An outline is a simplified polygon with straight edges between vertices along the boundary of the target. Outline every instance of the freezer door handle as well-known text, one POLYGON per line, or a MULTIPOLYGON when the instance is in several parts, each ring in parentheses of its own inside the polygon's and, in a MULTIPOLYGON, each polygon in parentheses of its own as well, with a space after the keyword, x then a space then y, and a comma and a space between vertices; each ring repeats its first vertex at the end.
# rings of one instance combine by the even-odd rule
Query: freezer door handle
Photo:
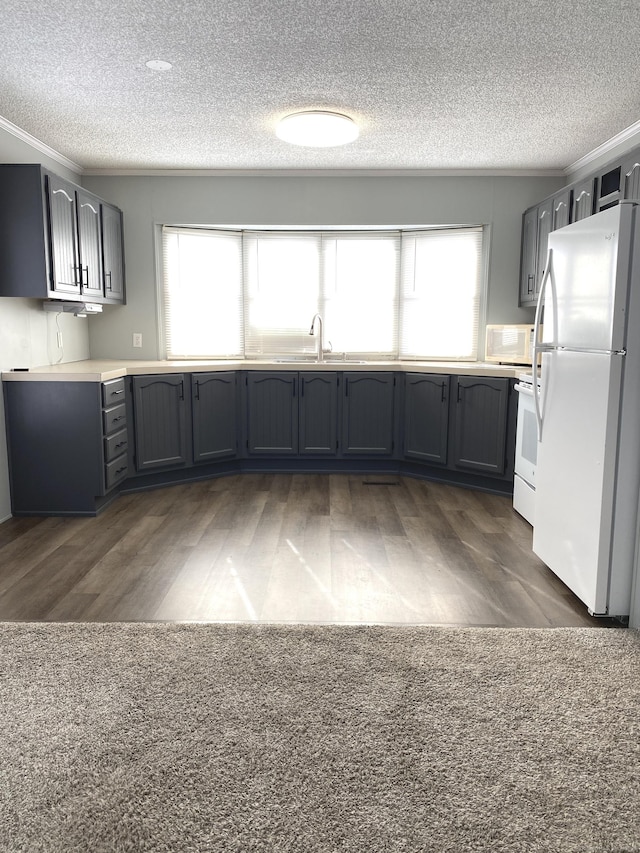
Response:
MULTIPOLYGON (((543 417, 541 409, 541 393, 538 381, 538 354, 548 348, 540 343, 540 333, 545 292, 548 282, 551 281, 551 296, 555 301, 555 280, 553 270, 553 249, 549 248, 546 266, 539 293, 534 322, 533 349, 533 388, 534 404, 539 442, 542 437, 543 417)), ((552 316, 556 317, 555 309, 552 316)))

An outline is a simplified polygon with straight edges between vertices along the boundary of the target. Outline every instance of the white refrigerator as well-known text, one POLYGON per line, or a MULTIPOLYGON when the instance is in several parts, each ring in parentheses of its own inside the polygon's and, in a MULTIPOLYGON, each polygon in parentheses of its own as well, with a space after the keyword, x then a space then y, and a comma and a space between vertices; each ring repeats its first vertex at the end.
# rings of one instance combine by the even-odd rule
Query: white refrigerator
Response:
POLYGON ((634 567, 640 473, 640 210, 636 204, 624 203, 553 232, 549 238, 549 255, 535 322, 543 325, 540 397, 536 397, 539 441, 536 475, 536 509, 532 550, 586 605, 591 614, 625 617, 629 615, 634 567))

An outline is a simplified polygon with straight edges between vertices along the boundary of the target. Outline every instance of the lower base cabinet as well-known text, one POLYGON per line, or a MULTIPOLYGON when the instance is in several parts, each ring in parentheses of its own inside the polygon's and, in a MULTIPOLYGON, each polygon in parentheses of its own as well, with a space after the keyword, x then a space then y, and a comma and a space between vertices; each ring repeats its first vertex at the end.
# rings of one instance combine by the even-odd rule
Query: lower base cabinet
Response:
POLYGON ((396 378, 395 373, 385 372, 344 374, 342 402, 342 451, 343 455, 374 456, 391 456, 394 450, 394 409, 396 378))
POLYGON ((432 464, 446 465, 447 461, 448 442, 450 377, 442 374, 406 374, 405 379, 404 434, 404 456, 432 464))
POLYGON ((516 410, 511 380, 505 378, 413 373, 312 371, 231 371, 143 375, 103 382, 6 381, 4 387, 13 514, 20 515, 93 515, 122 489, 127 491, 245 470, 324 470, 406 474, 508 493, 512 479, 516 410))
POLYGON ((188 446, 187 425, 187 409, 185 393, 185 383, 187 379, 184 374, 163 374, 159 375, 134 376, 132 384, 133 402, 133 416, 135 440, 135 460, 136 470, 140 472, 161 468, 185 465, 187 461, 188 446))
POLYGON ((234 457, 238 450, 238 384, 236 372, 212 372, 193 374, 191 378, 191 404, 193 427, 193 461, 197 463, 214 461, 234 457))
POLYGON ((246 375, 247 401, 247 432, 246 447, 250 456, 335 456, 337 451, 337 400, 338 374, 334 372, 295 372, 287 371, 268 373, 255 371, 246 375))
POLYGON ((32 381, 3 383, 4 390, 12 511, 16 515, 93 515, 128 474, 127 457, 127 406, 123 399, 124 386, 123 379, 112 382, 42 382, 32 381))
POLYGON ((457 467, 492 475, 504 475, 507 465, 507 424, 510 387, 509 380, 505 378, 459 376, 454 378, 455 396, 455 424, 452 463, 457 467))

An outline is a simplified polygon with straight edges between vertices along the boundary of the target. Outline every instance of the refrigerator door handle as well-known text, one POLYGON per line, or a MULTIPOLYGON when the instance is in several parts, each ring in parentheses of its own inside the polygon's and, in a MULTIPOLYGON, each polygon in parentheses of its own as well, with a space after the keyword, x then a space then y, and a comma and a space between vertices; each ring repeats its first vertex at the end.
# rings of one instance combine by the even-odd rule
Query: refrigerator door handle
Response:
POLYGON ((555 299, 555 280, 553 272, 553 249, 549 247, 545 272, 541 284, 537 303, 534 323, 533 346, 533 388, 534 404, 539 442, 542 437, 543 417, 541 407, 541 390, 538 380, 538 363, 539 353, 549 348, 541 344, 540 337, 543 304, 547 282, 551 280, 551 289, 552 299, 555 299))

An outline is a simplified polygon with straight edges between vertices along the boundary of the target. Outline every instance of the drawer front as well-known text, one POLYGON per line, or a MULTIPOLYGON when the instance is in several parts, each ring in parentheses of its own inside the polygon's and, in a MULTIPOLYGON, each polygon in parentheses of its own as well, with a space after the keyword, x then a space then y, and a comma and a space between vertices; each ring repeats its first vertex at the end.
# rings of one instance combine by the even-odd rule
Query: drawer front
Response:
POLYGON ((124 403, 103 412, 103 423, 105 435, 109 435, 114 432, 123 428, 126 424, 126 407, 124 403))
POLYGON ((124 378, 120 378, 102 383, 102 406, 105 408, 111 407, 124 401, 125 395, 125 389, 124 378))
POLYGON ((105 483, 107 492, 117 484, 117 483, 126 478, 128 472, 127 459, 127 455, 124 454, 105 465, 105 483))
POLYGON ((104 439, 105 449, 105 461, 108 462, 125 453, 128 446, 128 437, 126 429, 123 429, 104 439))

